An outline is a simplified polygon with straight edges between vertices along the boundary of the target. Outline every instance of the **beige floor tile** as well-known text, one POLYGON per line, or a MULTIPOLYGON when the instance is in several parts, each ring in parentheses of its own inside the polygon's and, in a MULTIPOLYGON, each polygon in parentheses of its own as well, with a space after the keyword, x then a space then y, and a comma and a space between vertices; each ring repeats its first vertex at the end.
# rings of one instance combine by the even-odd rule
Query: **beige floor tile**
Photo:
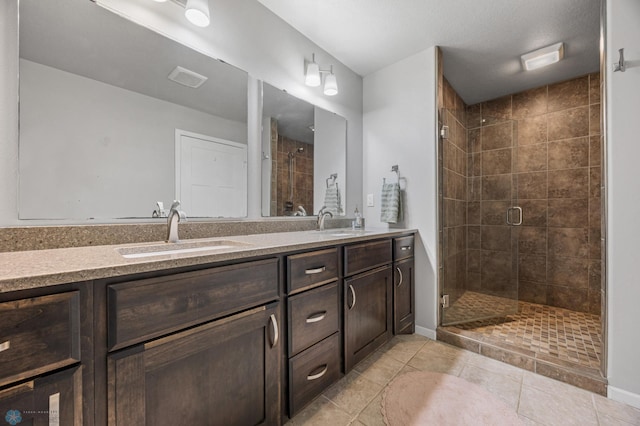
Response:
POLYGON ((526 386, 538 389, 548 393, 557 395, 563 398, 569 397, 584 404, 588 404, 591 399, 593 394, 590 392, 556 380, 537 374, 525 371, 523 377, 523 386, 526 386))
POLYGON ((384 391, 383 389, 367 406, 359 415, 357 418, 363 425, 368 426, 385 426, 385 425, 381 410, 382 395, 384 391))
POLYGON ((538 426, 542 424, 537 422, 536 422, 524 416, 520 415, 518 416, 523 425, 524 426, 538 426))
MULTIPOLYGON (((640 410, 628 405, 594 394, 593 397, 594 403, 600 419, 604 417, 608 418, 617 419, 628 424, 640 425, 640 410)), ((608 424, 602 422, 601 420, 601 424, 608 424)))
POLYGON ((350 424, 352 420, 352 416, 347 413, 323 396, 321 396, 300 412, 292 419, 285 426, 346 426, 350 424))
POLYGON ((608 415, 600 413, 598 413, 598 418, 600 425, 605 426, 635 426, 639 424, 640 424, 640 423, 629 423, 619 419, 615 417, 612 417, 608 415))
POLYGON ((521 380, 515 380, 509 375, 490 371, 467 363, 462 370, 459 377, 481 386, 505 402, 510 407, 516 410, 518 406, 521 384, 521 380))
POLYGON ((481 355, 444 343, 437 341, 428 341, 423 347, 416 355, 423 353, 434 354, 440 356, 444 356, 455 359, 460 361, 465 362, 471 358, 480 357, 481 355))
POLYGON ((391 357, 403 363, 407 363, 430 339, 420 336, 417 338, 412 337, 418 335, 403 335, 394 337, 391 341, 381 348, 380 351, 385 353, 391 357))
POLYGON ((353 371, 338 382, 325 391, 323 395, 329 399, 343 410, 352 415, 356 415, 365 408, 374 397, 382 390, 382 386, 367 379, 355 371, 353 371))
POLYGON ((565 395, 554 393, 548 393, 542 390, 536 388, 523 385, 521 390, 518 414, 545 425, 551 426, 560 425, 565 426, 569 425, 584 426, 592 425, 597 426, 598 422, 596 412, 592 403, 586 403, 581 399, 575 397, 575 395, 565 395))
POLYGON ((467 363, 498 374, 509 376, 513 380, 520 382, 523 380, 523 375, 525 370, 497 360, 481 355, 468 358, 467 363))
POLYGON ((358 364, 355 368, 362 376, 371 381, 380 385, 384 386, 403 368, 405 364, 395 359, 383 352, 376 352, 358 364))
POLYGON ((439 372, 458 376, 465 363, 460 359, 436 355, 432 352, 427 352, 419 351, 407 364, 407 365, 422 371, 428 371, 439 372))

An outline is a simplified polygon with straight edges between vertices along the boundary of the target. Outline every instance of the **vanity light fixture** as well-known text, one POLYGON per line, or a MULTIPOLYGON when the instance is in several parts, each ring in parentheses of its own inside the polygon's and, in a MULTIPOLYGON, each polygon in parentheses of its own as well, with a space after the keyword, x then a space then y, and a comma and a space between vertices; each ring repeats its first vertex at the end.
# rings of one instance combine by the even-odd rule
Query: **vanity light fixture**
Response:
POLYGON ((207 27, 210 23, 210 18, 208 0, 187 0, 185 8, 185 15, 188 20, 195 25, 201 27, 207 27))
MULTIPOLYGON (((199 27, 207 27, 210 23, 210 17, 209 4, 208 0, 172 0, 172 2, 184 8, 185 8, 185 17, 193 24, 199 27)), ((162 3, 169 1, 167 0, 154 0, 155 2, 162 3)))
POLYGON ((330 72, 325 78, 324 90, 324 94, 328 96, 333 96, 337 94, 338 92, 337 82, 335 74, 333 72, 333 66, 331 66, 330 71, 330 72))
POLYGON ((556 63, 562 59, 564 54, 564 47, 562 42, 560 42, 528 53, 521 56, 521 61, 524 69, 528 71, 533 70, 556 63))
POLYGON ((329 69, 322 69, 315 60, 315 54, 312 54, 312 61, 307 63, 306 62, 305 83, 307 86, 316 87, 320 86, 322 81, 321 74, 328 74, 325 78, 324 88, 323 90, 325 95, 330 96, 335 96, 338 92, 337 80, 333 70, 333 65, 331 65, 329 69))

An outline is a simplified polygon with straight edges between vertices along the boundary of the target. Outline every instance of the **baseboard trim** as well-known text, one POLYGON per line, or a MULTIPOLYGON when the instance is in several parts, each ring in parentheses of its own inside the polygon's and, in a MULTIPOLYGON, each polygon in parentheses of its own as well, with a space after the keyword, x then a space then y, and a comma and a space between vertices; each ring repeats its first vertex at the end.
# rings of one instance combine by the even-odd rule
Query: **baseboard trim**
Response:
POLYGON ((625 403, 634 407, 640 409, 640 395, 621 389, 609 385, 607 388, 607 397, 613 400, 620 402, 625 403))
POLYGON ((415 333, 433 340, 436 340, 436 331, 423 327, 415 325, 415 333))

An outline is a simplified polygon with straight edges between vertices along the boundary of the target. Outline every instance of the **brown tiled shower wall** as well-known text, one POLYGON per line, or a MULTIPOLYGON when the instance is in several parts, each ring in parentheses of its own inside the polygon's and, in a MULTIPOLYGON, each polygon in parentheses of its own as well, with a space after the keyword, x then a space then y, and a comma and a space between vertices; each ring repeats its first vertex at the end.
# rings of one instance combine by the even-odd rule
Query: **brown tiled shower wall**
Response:
POLYGON ((291 139, 277 133, 277 120, 271 119, 271 150, 272 154, 271 191, 271 201, 270 210, 271 216, 283 216, 291 213, 285 212, 285 204, 290 198, 289 152, 295 153, 294 166, 293 210, 295 211, 301 205, 309 214, 313 214, 313 178, 314 156, 313 144, 309 144, 291 139), (304 148, 304 152, 298 153, 297 148, 304 148))
MULTIPOLYGON (((466 250, 466 289, 492 293, 508 288, 512 279, 517 272, 520 300, 599 314, 601 301, 601 186, 600 75, 596 73, 470 106, 465 112, 446 114, 443 120, 456 121, 448 141, 443 142, 444 192, 445 260, 466 250), (522 226, 510 228, 505 222, 507 207, 519 205, 523 209, 522 226), (466 237, 458 228, 464 229, 465 215, 459 212, 467 196, 466 237), (459 183, 465 180, 465 165, 468 184, 467 195, 460 192, 459 183), (518 260, 511 257, 512 245, 517 245, 518 260), (467 128, 467 147, 459 133, 467 128), (466 127, 460 123, 466 117, 466 127)), ((448 94, 445 79, 444 104, 458 106, 457 95, 448 94)), ((463 259, 456 259, 456 275, 465 270, 463 259)), ((465 288, 461 277, 455 288, 465 288)), ((512 212, 512 220, 518 221, 518 212, 512 212)))

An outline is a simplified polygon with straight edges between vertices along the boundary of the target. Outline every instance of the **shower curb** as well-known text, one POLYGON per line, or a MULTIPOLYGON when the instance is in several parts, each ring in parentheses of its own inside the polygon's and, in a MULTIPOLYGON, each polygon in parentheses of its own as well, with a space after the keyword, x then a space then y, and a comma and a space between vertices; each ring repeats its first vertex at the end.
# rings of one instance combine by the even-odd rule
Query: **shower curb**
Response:
POLYGON ((502 342, 497 342, 472 331, 462 330, 454 326, 437 327, 436 332, 437 340, 527 370, 604 396, 607 394, 607 379, 603 377, 599 370, 564 361, 502 342))

